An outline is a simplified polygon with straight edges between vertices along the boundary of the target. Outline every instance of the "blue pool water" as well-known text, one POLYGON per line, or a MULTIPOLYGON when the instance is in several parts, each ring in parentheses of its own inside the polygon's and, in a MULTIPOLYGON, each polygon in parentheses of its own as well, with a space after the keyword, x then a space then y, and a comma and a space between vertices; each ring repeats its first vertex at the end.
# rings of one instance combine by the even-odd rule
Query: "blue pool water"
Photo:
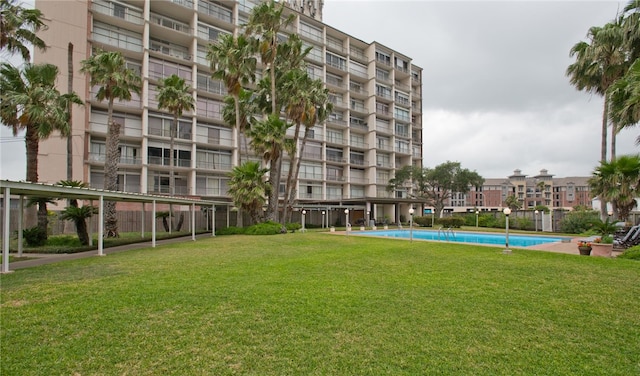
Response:
MULTIPOLYGON (((450 232, 445 236, 445 231, 417 230, 413 230, 413 239, 418 240, 430 240, 482 244, 505 245, 505 234, 474 233, 472 232, 450 232)), ((524 247, 553 242, 559 242, 563 240, 562 238, 542 236, 532 236, 509 234, 509 246, 520 247, 524 247)), ((365 236, 388 237, 410 239, 410 230, 385 230, 383 231, 351 232, 354 235, 365 236)))

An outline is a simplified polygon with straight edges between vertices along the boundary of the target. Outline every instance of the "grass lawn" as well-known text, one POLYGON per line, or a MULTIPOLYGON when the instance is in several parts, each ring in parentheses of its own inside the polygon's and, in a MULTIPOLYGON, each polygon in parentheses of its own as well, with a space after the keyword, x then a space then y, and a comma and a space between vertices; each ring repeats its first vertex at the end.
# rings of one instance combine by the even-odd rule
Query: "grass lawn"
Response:
POLYGON ((640 262, 519 250, 504 256, 501 248, 341 236, 311 232, 269 236, 223 236, 41 266, 1 275, 1 375, 426 375, 640 375, 640 262))

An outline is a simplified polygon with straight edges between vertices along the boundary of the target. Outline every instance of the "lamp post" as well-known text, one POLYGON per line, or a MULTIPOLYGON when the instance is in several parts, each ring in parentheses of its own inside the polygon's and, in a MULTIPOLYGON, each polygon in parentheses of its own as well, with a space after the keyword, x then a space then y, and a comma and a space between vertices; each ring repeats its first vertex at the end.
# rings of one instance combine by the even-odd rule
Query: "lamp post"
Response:
POLYGON ((479 217, 479 210, 477 210, 475 211, 476 217, 476 228, 478 228, 479 224, 478 215, 479 217))
POLYGON ((349 209, 345 209, 344 211, 345 215, 346 233, 346 236, 348 236, 350 228, 349 219, 349 209))
POLYGON ((507 207, 503 211, 503 212, 506 217, 506 230, 505 245, 505 249, 503 250, 503 254, 511 254, 511 250, 509 248, 509 216, 511 213, 511 209, 507 207))
POLYGON ((365 227, 369 225, 370 219, 370 211, 367 211, 366 213, 367 215, 365 225, 365 227))
POLYGON ((534 219, 535 227, 535 231, 538 232, 538 228, 537 217, 539 213, 538 209, 537 211, 536 209, 534 212, 534 219))
POLYGON ((410 242, 412 242, 413 236, 412 230, 413 216, 415 211, 413 207, 412 206, 409 210, 410 218, 410 242))
POLYGON ((306 210, 303 209, 302 212, 302 227, 301 232, 305 232, 305 222, 306 210))
POLYGON ((322 228, 325 228, 325 215, 326 213, 323 209, 322 214, 322 228))

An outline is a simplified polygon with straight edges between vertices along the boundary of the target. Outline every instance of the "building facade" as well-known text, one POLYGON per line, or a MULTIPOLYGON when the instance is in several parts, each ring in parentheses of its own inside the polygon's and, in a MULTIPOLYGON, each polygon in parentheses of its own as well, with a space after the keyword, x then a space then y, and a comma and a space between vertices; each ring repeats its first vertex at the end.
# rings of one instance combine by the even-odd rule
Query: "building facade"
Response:
POLYGON ((449 212, 472 212, 476 210, 487 211, 499 211, 506 206, 505 202, 509 196, 515 196, 523 210, 533 210, 538 206, 545 206, 551 209, 559 209, 570 210, 577 206, 593 207, 588 181, 589 177, 576 177, 554 178, 547 170, 543 169, 536 175, 530 177, 517 168, 513 174, 505 178, 487 178, 482 187, 472 187, 467 194, 454 194, 445 210, 449 212))
MULTIPOLYGON (((50 47, 44 54, 36 50, 35 63, 48 62, 58 65, 60 71, 59 86, 66 89, 69 45, 73 44, 73 89, 85 101, 85 107, 72 109, 72 179, 86 181, 93 188, 103 188, 108 105, 95 99, 96 87, 90 87, 87 77, 79 72, 81 61, 89 57, 94 48, 120 52, 126 57, 128 66, 143 78, 143 92, 129 101, 115 104, 114 118, 121 126, 119 177, 119 188, 124 191, 157 194, 169 194, 169 127, 173 115, 159 109, 156 97, 159 81, 173 74, 180 76, 192 87, 196 106, 194 111, 184 113, 179 122, 175 143, 175 194, 227 201, 228 174, 236 164, 238 153, 244 160, 260 158, 250 152, 245 155, 244 139, 222 120, 223 101, 226 91, 224 84, 211 78, 210 64, 206 57, 208 43, 216 43, 219 34, 237 34, 259 0, 220 1, 210 0, 37 0, 35 4, 45 15, 49 29, 40 35, 50 47)), ((372 219, 384 217, 397 218, 399 212, 407 212, 411 203, 397 200, 403 193, 387 193, 386 186, 396 170, 407 165, 422 165, 422 69, 412 63, 411 58, 376 42, 367 43, 322 23, 322 0, 309 1, 287 1, 285 12, 295 15, 295 21, 284 33, 297 33, 311 50, 306 59, 308 72, 312 78, 321 79, 329 90, 334 109, 327 121, 314 127, 305 147, 298 179, 298 201, 300 206, 349 206, 372 219)), ((51 138, 40 146, 39 167, 41 181, 52 183, 66 178, 66 140, 51 138)))

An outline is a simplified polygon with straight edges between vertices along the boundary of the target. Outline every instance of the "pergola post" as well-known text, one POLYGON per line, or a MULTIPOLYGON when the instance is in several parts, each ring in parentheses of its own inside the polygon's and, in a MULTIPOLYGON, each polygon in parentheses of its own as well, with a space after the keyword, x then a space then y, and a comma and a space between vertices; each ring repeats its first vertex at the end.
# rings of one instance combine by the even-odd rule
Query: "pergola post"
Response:
POLYGON ((23 224, 24 202, 24 196, 20 194, 19 202, 18 225, 18 257, 22 257, 23 249, 23 224))
POLYGON ((9 244, 10 236, 9 238, 10 230, 9 226, 10 222, 10 188, 6 187, 4 190, 4 211, 3 234, 3 238, 2 273, 9 273, 9 244))

